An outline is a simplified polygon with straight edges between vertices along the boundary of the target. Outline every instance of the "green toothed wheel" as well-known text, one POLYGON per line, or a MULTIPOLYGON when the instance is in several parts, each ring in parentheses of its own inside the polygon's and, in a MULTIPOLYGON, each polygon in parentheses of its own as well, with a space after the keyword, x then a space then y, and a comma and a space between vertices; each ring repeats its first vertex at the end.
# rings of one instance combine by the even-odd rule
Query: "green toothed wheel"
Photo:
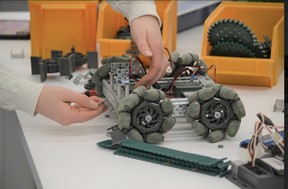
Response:
POLYGON ((210 54, 216 56, 221 56, 238 57, 255 57, 255 53, 249 48, 241 44, 240 44, 233 42, 223 42, 218 44, 217 44, 212 47, 210 54))
POLYGON ((249 27, 244 24, 244 23, 237 20, 231 19, 221 19, 211 25, 208 31, 208 40, 211 46, 213 46, 223 42, 233 42, 241 44, 251 49, 255 48, 254 47, 254 44, 258 42, 256 37, 249 27))

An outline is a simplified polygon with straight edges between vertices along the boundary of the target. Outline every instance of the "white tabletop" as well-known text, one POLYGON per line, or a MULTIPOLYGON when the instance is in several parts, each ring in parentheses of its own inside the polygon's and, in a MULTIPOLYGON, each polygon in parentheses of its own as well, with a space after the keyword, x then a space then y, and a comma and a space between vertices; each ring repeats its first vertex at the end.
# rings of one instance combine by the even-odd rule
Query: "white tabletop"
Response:
MULTIPOLYGON (((164 166, 141 161, 114 155, 112 151, 97 147, 96 143, 107 139, 106 134, 106 129, 116 124, 117 118, 115 112, 109 112, 110 118, 106 118, 104 114, 90 121, 73 125, 68 127, 63 127, 55 122, 40 115, 32 117, 22 112, 17 111, 21 126, 40 179, 43 188, 52 189, 77 189, 81 188, 85 189, 136 188, 140 189, 155 188, 192 188, 194 187, 204 189, 226 189, 239 188, 226 179, 164 166)), ((217 143, 209 143, 205 140, 195 135, 188 124, 183 120, 179 120, 173 129, 165 135, 165 140, 160 146, 181 150, 187 152, 219 158, 227 157, 230 160, 238 160, 239 145, 240 141, 251 137, 254 124, 257 120, 256 114, 260 111, 266 115, 277 125, 284 125, 284 114, 281 112, 273 112, 273 107, 276 99, 284 99, 284 74, 283 71, 279 78, 278 84, 272 88, 262 87, 242 86, 230 85, 239 95, 246 109, 246 116, 242 120, 240 130, 234 138, 226 137, 226 139, 217 143), (223 145, 223 148, 218 148, 219 143, 223 145)), ((8 67, 13 69, 33 81, 40 82, 40 75, 31 75, 30 58, 30 41, 16 41, 0 40, 0 63, 4 64, 8 67), (13 52, 21 51, 22 47, 24 49, 25 59, 10 59, 10 48, 13 52)), ((200 54, 203 26, 201 26, 179 33, 177 37, 177 49, 180 53, 189 52, 200 54)), ((75 73, 72 80, 65 79, 56 74, 48 77, 44 84, 53 85, 64 86, 80 92, 84 91, 83 85, 86 82, 82 80, 79 85, 75 85, 72 81, 76 76, 78 72, 87 72, 85 66, 75 73)))

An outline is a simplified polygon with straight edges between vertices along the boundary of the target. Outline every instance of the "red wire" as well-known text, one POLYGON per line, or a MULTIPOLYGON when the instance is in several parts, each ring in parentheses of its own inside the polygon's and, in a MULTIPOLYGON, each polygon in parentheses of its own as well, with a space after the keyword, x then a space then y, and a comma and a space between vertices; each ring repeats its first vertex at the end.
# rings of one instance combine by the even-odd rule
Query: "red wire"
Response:
POLYGON ((178 72, 175 76, 173 80, 173 84, 171 86, 169 90, 170 93, 172 93, 172 90, 176 82, 176 81, 180 75, 184 72, 188 70, 191 71, 189 68, 184 68, 178 72))
POLYGON ((208 69, 208 71, 213 67, 214 67, 213 78, 214 76, 213 80, 216 84, 216 66, 215 65, 211 65, 208 69))

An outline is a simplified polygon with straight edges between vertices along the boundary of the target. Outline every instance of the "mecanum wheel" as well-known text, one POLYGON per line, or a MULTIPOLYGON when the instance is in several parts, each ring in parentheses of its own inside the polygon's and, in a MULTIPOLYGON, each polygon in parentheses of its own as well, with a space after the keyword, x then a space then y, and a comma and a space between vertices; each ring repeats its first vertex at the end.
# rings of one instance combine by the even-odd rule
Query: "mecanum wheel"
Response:
POLYGON ((209 142, 216 142, 224 139, 226 134, 233 138, 236 135, 239 129, 241 121, 241 118, 245 116, 245 110, 242 102, 237 93, 232 89, 219 84, 211 84, 213 83, 207 85, 203 88, 195 92, 188 98, 189 106, 187 110, 186 117, 187 121, 191 124, 192 128, 196 133, 198 135, 208 139, 209 142))
POLYGON ((144 86, 140 86, 132 91, 127 98, 120 100, 119 104, 118 113, 118 118, 119 126, 124 132, 128 138, 143 142, 152 143, 158 143, 163 142, 164 138, 163 134, 169 131, 176 123, 176 119, 172 115, 173 109, 173 105, 171 101, 166 97, 165 93, 159 90, 155 89, 150 89, 146 90, 144 86))

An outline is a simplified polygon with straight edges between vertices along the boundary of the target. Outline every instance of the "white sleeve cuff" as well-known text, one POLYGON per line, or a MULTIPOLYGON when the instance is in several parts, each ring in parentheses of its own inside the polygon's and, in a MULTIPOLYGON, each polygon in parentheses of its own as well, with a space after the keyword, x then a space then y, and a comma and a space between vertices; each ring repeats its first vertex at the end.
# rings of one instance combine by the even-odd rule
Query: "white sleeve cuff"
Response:
POLYGON ((0 103, 0 107, 10 110, 17 109, 15 110, 20 110, 32 116, 34 116, 36 107, 43 85, 43 84, 33 82, 28 80, 19 74, 10 69, 9 69, 4 66, 0 64, 0 94, 1 98, 0 103))
POLYGON ((155 1, 148 0, 142 1, 138 0, 140 1, 133 0, 135 1, 108 1, 111 6, 115 11, 119 11, 120 12, 128 19, 129 23, 129 24, 135 19, 142 16, 147 15, 155 16, 157 19, 159 23, 159 25, 160 27, 162 23, 160 18, 158 14, 157 13, 156 6, 154 2, 155 1))

